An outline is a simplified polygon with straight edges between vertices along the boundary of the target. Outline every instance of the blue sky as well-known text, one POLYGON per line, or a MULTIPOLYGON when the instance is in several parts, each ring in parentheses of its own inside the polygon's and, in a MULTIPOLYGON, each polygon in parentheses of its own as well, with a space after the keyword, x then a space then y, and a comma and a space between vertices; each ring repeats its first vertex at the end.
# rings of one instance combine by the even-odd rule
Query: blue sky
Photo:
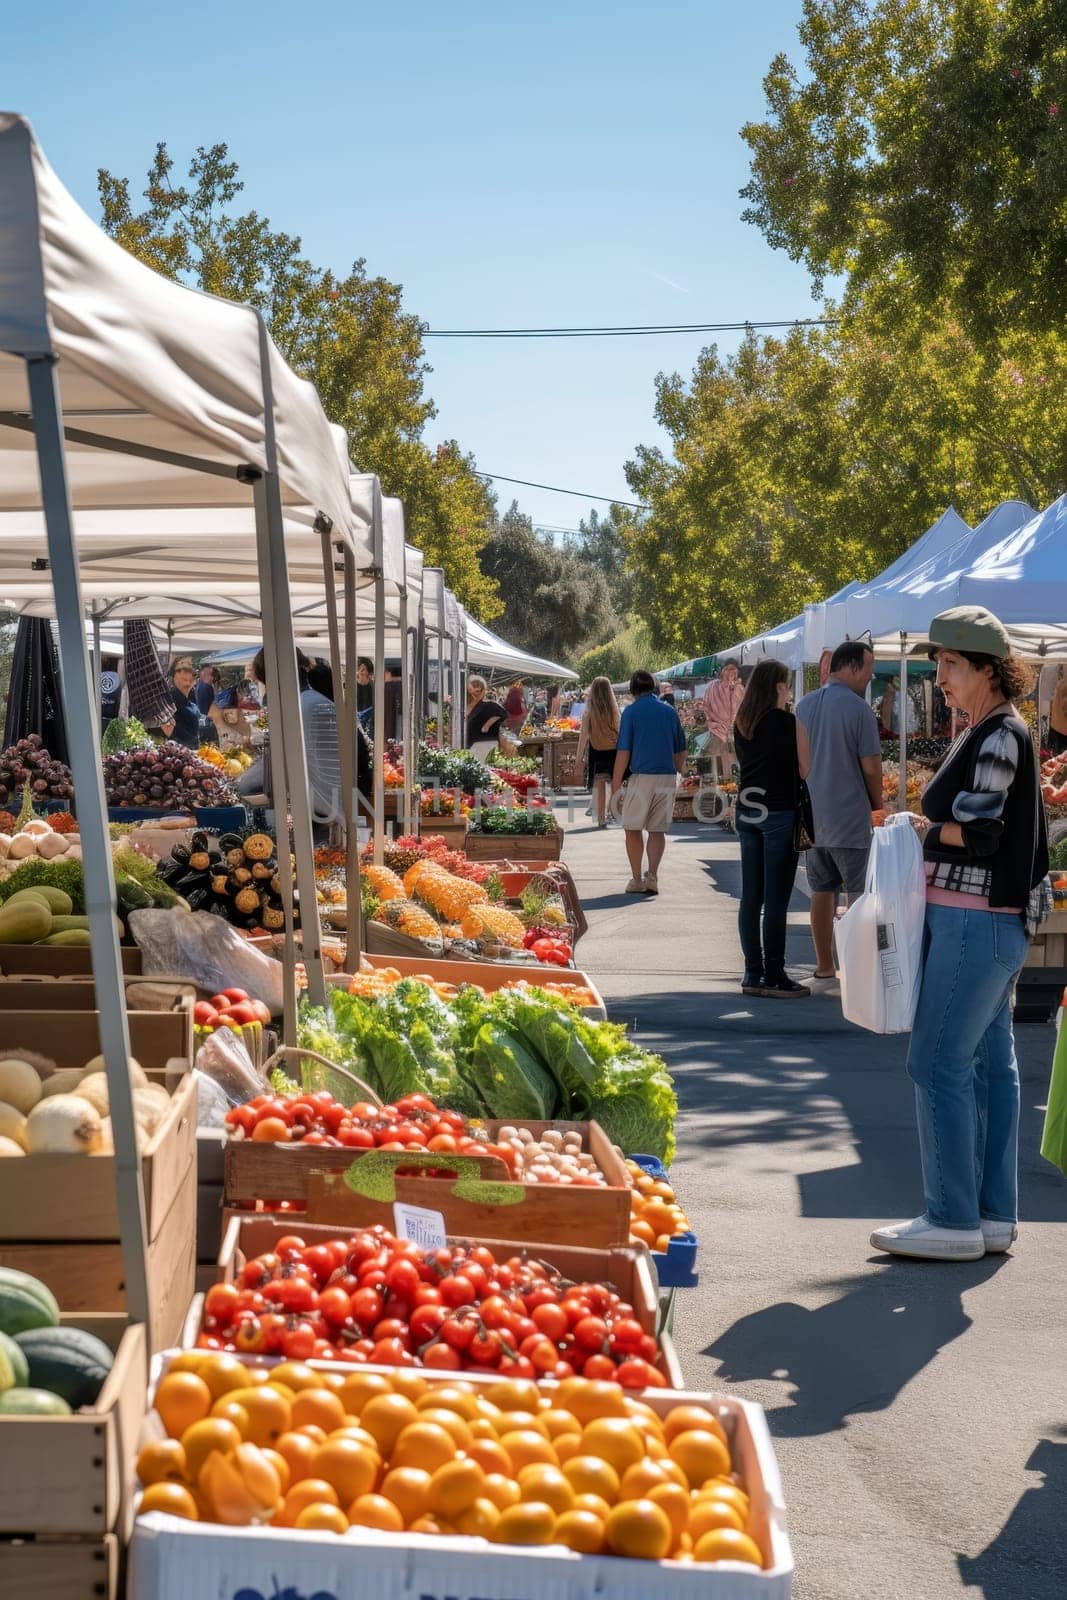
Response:
MULTIPOLYGON (((761 80, 776 50, 795 59, 800 0, 756 0, 756 4, 543 0, 537 7, 479 0, 385 5, 184 0, 180 7, 146 0, 54 0, 6 21, 0 76, 2 108, 27 114, 60 178, 95 217, 98 165, 140 181, 157 140, 166 139, 179 167, 196 146, 225 140, 242 168, 245 202, 302 239, 311 259, 342 269, 355 257, 404 286, 405 304, 435 327, 667 323, 813 315, 807 276, 739 220, 747 154, 737 130, 763 111, 761 80)), ((660 439, 652 414, 657 370, 690 371, 703 338, 676 336, 608 341, 428 341, 429 389, 439 408, 427 438, 457 437, 483 470, 629 499, 622 466, 637 444, 660 439)), ((497 484, 502 509, 513 494, 541 525, 574 527, 591 502, 497 484)))

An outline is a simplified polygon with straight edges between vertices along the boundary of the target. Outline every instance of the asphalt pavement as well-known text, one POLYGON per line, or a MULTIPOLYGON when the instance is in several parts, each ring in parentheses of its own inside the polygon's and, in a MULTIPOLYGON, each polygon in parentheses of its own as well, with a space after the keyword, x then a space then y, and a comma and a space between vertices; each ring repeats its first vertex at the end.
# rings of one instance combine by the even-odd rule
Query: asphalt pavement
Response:
MULTIPOLYGON (((1063 1600, 1067 1593, 1067 1182, 1037 1153, 1054 1036, 1047 1023, 1016 1030, 1023 1088, 1020 1237, 1013 1254, 966 1264, 912 1263, 872 1253, 867 1238, 875 1223, 915 1215, 922 1203, 905 1039, 866 1034, 842 1020, 838 998, 759 1002, 740 996, 736 921, 739 867, 737 841, 717 827, 679 824, 669 838, 658 898, 629 897, 622 833, 598 830, 583 816, 584 800, 571 803, 565 852, 591 924, 578 953, 610 1008, 670 1065, 681 1106, 673 1179, 700 1240, 700 1284, 678 1295, 675 1335, 689 1387, 741 1395, 765 1406, 782 1472, 797 1571, 796 1600, 938 1600, 967 1595, 992 1600, 1063 1600)), ((813 969, 806 900, 798 889, 790 913, 789 962, 796 976, 813 969)))

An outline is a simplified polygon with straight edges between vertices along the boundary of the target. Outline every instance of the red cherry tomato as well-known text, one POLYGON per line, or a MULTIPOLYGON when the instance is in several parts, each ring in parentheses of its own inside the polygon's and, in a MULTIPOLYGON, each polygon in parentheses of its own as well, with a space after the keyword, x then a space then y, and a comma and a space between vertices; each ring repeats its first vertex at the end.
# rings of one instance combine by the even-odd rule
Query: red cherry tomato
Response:
POLYGON ((567 1314, 560 1305, 549 1302, 543 1302, 534 1308, 530 1315, 536 1327, 551 1341, 556 1344, 563 1340, 568 1331, 569 1325, 567 1314))
POLYGON ((458 1350, 441 1341, 435 1341, 427 1346, 422 1352, 421 1360, 427 1368, 443 1370, 457 1371, 462 1368, 462 1356, 458 1350))
POLYGON ((350 1313, 354 1320, 365 1330, 373 1327, 381 1320, 384 1307, 384 1298, 375 1290, 368 1287, 362 1287, 351 1296, 350 1313))

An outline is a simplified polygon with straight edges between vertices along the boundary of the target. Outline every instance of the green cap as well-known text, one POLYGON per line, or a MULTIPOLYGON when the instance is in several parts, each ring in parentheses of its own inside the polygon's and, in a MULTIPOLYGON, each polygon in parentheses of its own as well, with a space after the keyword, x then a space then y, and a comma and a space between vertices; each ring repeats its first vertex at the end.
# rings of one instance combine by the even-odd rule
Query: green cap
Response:
POLYGON ((1011 646, 1006 629, 999 619, 985 608, 977 606, 958 606, 940 613, 931 621, 928 634, 931 651, 938 649, 949 649, 963 653, 984 654, 1003 660, 1010 652, 1011 646))

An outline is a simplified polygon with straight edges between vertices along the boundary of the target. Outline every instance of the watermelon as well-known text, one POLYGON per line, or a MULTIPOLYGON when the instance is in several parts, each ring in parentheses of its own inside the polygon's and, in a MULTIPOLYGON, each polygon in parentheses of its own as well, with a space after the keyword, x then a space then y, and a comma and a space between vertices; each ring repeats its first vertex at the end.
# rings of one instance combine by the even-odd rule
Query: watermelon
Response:
POLYGON ((12 1336, 30 1329, 57 1325, 59 1321, 59 1308, 50 1290, 37 1279, 14 1268, 0 1267, 0 1331, 12 1336))
POLYGON ((0 1394, 0 1417, 17 1415, 66 1416, 71 1415, 71 1408, 61 1397, 41 1389, 25 1387, 17 1387, 0 1394))
POLYGON ((34 1329, 19 1334, 14 1342, 28 1365, 28 1382, 32 1387, 48 1391, 61 1397, 73 1409, 94 1404, 113 1364, 113 1353, 98 1337, 73 1327, 60 1326, 34 1329))
POLYGON ((0 1393, 14 1387, 23 1387, 29 1383, 29 1371, 27 1358, 13 1338, 4 1333, 0 1333, 0 1393))

